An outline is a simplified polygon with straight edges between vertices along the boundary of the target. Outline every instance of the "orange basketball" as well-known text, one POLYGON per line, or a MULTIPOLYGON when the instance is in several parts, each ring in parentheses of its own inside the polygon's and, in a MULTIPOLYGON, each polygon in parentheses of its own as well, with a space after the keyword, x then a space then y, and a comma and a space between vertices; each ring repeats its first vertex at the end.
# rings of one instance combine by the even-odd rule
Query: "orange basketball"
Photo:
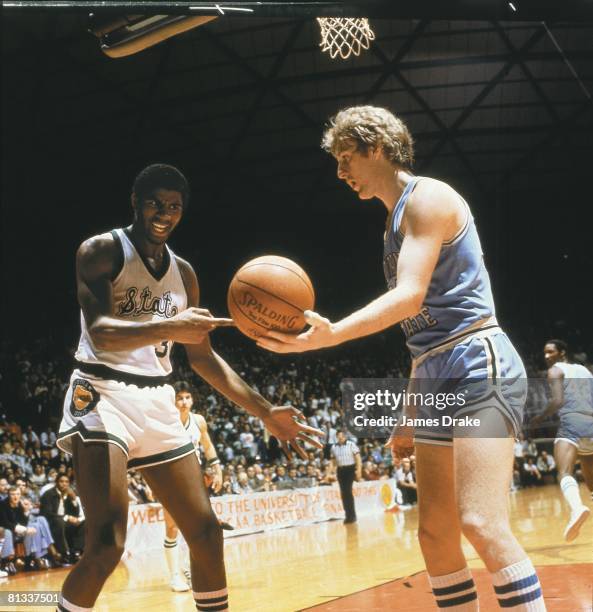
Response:
POLYGON ((278 256, 268 255, 251 260, 240 268, 232 280, 227 295, 227 301, 229 312, 239 330, 250 338, 255 339, 266 334, 267 330, 275 330, 296 334, 300 332, 306 324, 303 312, 314 308, 314 291, 311 281, 303 269, 292 260, 278 256))

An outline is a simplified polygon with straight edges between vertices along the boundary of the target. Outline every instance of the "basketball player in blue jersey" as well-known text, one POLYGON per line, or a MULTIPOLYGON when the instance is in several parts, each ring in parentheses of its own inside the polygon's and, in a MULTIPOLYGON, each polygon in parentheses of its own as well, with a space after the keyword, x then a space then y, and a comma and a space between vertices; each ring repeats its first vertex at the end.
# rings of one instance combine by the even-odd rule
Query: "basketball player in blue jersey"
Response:
MULTIPOLYGON (((335 116, 324 134, 322 146, 337 159, 337 173, 364 201, 379 197, 388 213, 384 242, 384 268, 388 291, 363 308, 335 323, 313 312, 305 313, 311 328, 296 337, 272 331, 257 343, 270 350, 283 353, 320 349, 372 334, 400 322, 413 358, 411 388, 423 379, 450 379, 449 389, 468 380, 487 381, 494 392, 480 404, 476 403, 464 416, 478 417, 482 426, 467 437, 447 426, 414 430, 419 506, 419 540, 438 607, 454 610, 478 610, 476 589, 461 546, 462 533, 471 542, 491 574, 499 606, 514 610, 545 610, 545 604, 535 569, 510 529, 507 504, 513 459, 513 442, 520 426, 525 395, 524 384, 508 385, 508 381, 525 381, 526 375, 521 359, 497 323, 488 274, 484 266, 480 242, 469 207, 460 195, 442 181, 412 175, 413 141, 404 123, 384 108, 362 106, 344 109, 335 116)), ((393 453, 410 453, 413 443, 409 433, 400 431, 390 441, 393 453)), ((422 416, 440 418, 437 411, 422 416)))
POLYGON ((305 433, 322 436, 321 432, 297 421, 303 415, 292 407, 274 407, 245 383, 211 347, 208 334, 217 327, 231 324, 230 320, 213 317, 208 310, 199 308, 199 285, 193 268, 166 246, 166 242, 180 221, 188 204, 189 190, 185 177, 173 166, 157 164, 145 168, 136 178, 131 199, 134 216, 131 226, 89 238, 81 244, 76 257, 78 299, 81 309, 82 332, 76 356, 77 361, 65 399, 57 446, 72 454, 80 496, 86 513, 86 539, 84 555, 65 580, 58 609, 79 612, 92 609, 103 585, 123 554, 128 514, 127 468, 142 469, 145 479, 180 528, 192 554, 192 584, 197 610, 228 610, 221 529, 210 503, 193 443, 178 416, 173 388, 166 382, 171 370, 170 353, 173 342, 183 343, 192 369, 229 399, 263 420, 269 432, 304 456, 304 450, 297 443, 297 436, 323 446, 305 433))
POLYGON ((560 422, 554 443, 554 456, 557 467, 561 490, 569 506, 571 514, 564 535, 566 541, 572 541, 577 537, 584 522, 589 518, 591 511, 581 500, 578 484, 573 475, 577 454, 579 454, 584 473, 589 475, 593 469, 593 375, 585 366, 567 362, 568 345, 563 341, 556 338, 547 341, 544 347, 544 357, 548 368, 547 375, 550 391, 550 401, 543 412, 531 420, 531 426, 539 424, 553 414, 558 414, 560 422))

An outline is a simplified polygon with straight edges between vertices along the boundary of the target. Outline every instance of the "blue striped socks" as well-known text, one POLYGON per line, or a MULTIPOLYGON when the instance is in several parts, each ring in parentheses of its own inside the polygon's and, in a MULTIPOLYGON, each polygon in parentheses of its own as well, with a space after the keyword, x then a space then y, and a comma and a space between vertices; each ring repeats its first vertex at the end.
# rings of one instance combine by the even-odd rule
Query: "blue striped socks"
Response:
POLYGON ((474 612, 479 610, 476 588, 470 571, 467 567, 451 574, 434 577, 429 575, 429 579, 437 605, 440 608, 453 612, 474 612))
POLYGON ((506 609, 510 609, 514 612, 541 612, 546 610, 540 583, 534 567, 529 559, 525 558, 524 560, 502 569, 492 574, 492 579, 499 606, 506 609))

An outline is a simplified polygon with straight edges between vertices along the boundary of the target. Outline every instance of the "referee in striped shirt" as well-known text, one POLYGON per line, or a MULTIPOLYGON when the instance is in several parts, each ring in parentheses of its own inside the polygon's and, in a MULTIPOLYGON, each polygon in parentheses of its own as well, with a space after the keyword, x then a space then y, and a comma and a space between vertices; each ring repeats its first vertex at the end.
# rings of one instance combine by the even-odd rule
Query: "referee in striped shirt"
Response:
POLYGON ((361 466, 362 468, 360 453, 358 446, 350 440, 348 440, 344 431, 340 431, 337 435, 337 443, 332 446, 330 452, 331 456, 332 466, 335 472, 337 465, 337 479, 339 484, 342 502, 345 512, 345 518, 344 523, 347 524, 356 522, 356 518, 355 505, 353 493, 353 485, 354 479, 361 480, 361 466))

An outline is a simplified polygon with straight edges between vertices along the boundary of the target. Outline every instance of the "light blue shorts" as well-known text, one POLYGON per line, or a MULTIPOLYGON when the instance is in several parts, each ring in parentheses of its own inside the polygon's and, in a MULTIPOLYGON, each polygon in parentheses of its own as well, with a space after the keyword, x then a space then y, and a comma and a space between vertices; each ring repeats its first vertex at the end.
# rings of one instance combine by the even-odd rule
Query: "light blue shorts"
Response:
MULTIPOLYGON (((498 328, 486 333, 477 333, 450 347, 445 346, 443 350, 432 351, 414 362, 411 377, 410 390, 428 389, 432 392, 451 393, 464 398, 452 406, 440 410, 432 406, 417 407, 416 418, 439 422, 428 426, 418 425, 415 429, 415 442, 452 446, 454 425, 443 424, 445 414, 453 418, 474 416, 479 418, 479 411, 488 408, 495 408, 501 412, 516 436, 521 429, 524 407, 527 395, 527 375, 521 358, 505 333, 498 328)), ((480 435, 484 437, 496 437, 501 434, 488 435, 488 431, 481 431, 480 435)), ((470 431, 461 434, 471 437, 470 431)))
POLYGON ((577 447, 580 454, 593 454, 593 416, 575 412, 571 412, 560 417, 560 424, 555 439, 555 443, 559 441, 565 441, 577 447))

